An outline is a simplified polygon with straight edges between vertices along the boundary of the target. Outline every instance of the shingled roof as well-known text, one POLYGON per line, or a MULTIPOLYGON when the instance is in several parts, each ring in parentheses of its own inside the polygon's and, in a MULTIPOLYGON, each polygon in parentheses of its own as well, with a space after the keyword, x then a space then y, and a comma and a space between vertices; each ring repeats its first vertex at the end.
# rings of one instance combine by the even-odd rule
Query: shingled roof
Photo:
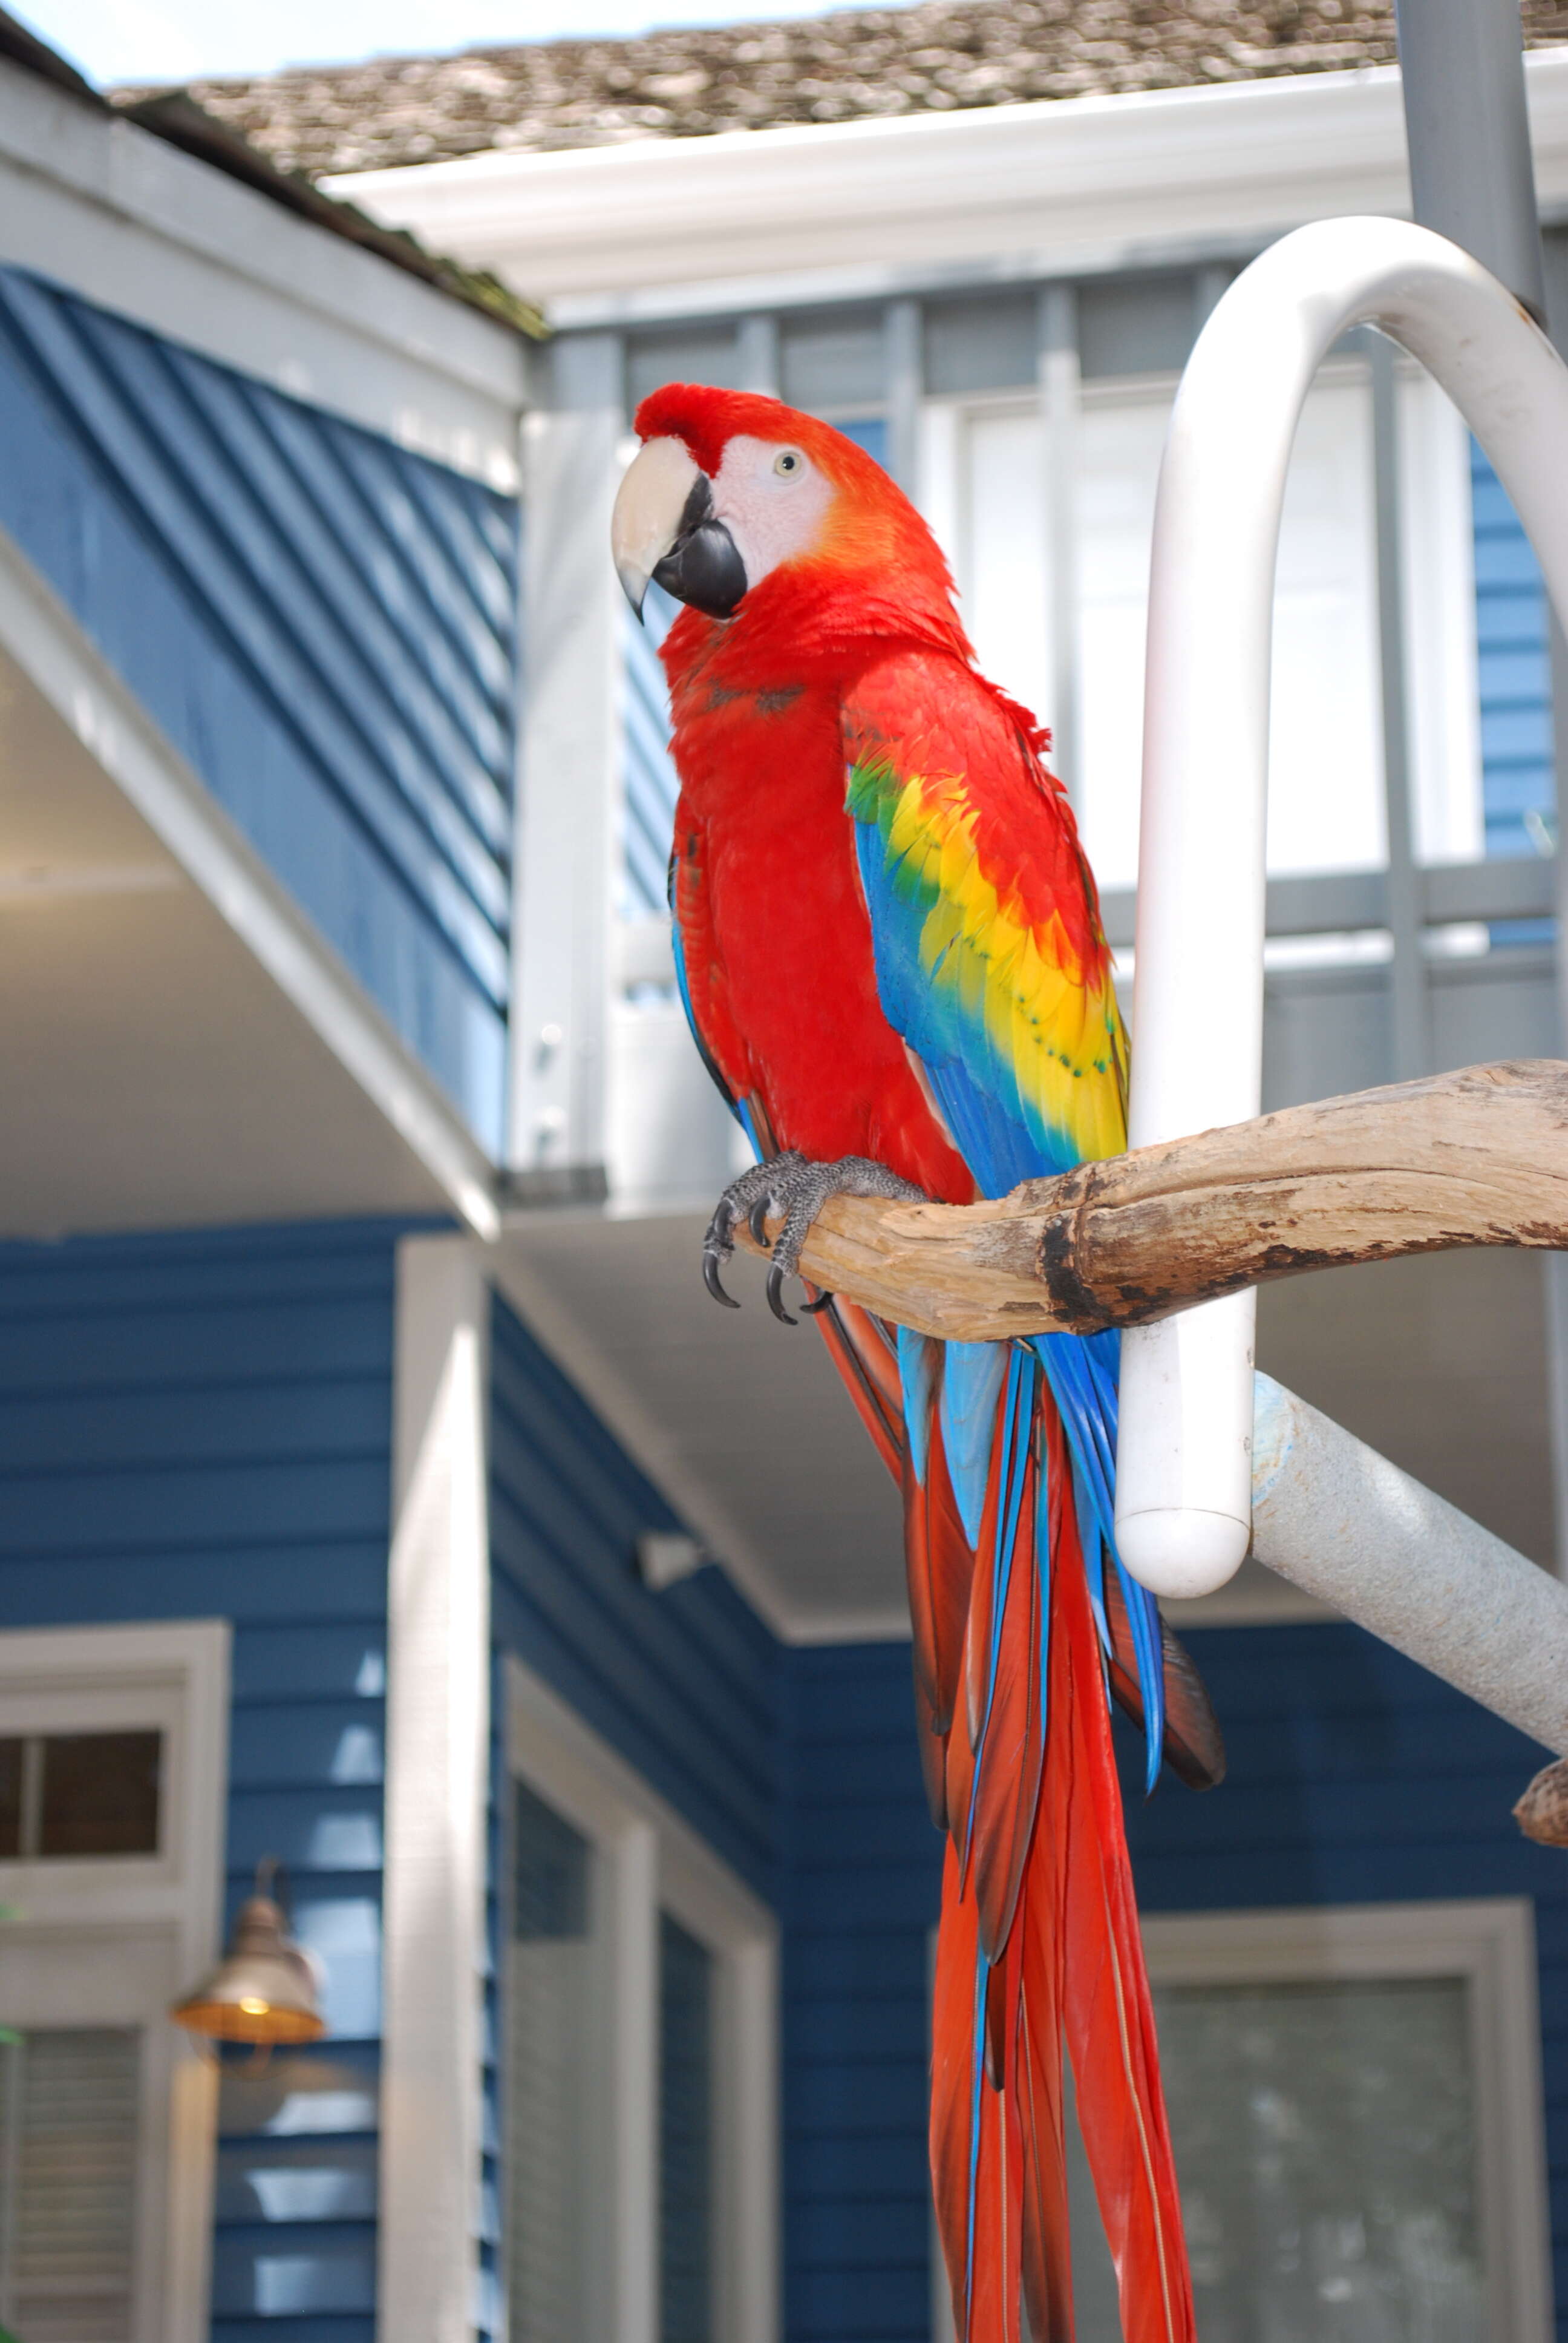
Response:
MULTIPOLYGON (((1102 94, 1117 94, 1390 64, 1395 54, 1393 0, 926 0, 915 7, 849 12, 804 20, 658 31, 636 39, 573 40, 477 48, 439 57, 383 57, 347 66, 294 68, 266 78, 200 81, 190 95, 283 167, 316 174, 427 162, 495 149, 546 149, 1102 94)), ((1526 39, 1533 46, 1568 42, 1568 0, 1523 0, 1526 39)))

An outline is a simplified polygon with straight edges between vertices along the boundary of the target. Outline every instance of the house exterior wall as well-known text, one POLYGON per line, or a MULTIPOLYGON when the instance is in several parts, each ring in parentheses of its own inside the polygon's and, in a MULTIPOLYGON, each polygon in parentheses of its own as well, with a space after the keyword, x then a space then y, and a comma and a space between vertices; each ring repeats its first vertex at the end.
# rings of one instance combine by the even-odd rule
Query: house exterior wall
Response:
POLYGON ((267 2334, 281 2343, 372 2343, 374 2304, 382 1762, 396 1227, 374 1222, 0 1247, 0 1624, 17 1627, 226 1616, 234 1623, 226 1916, 250 1888, 257 1859, 273 1853, 287 1864, 298 1936, 324 1962, 329 2037, 317 2048, 278 2054, 258 2073, 246 2053, 226 2063, 221 2097, 212 2336, 221 2343, 267 2334))
POLYGON ((515 731, 518 506, 509 498, 15 269, 0 269, 0 407, 10 457, 0 478, 0 524, 491 1151, 501 1149, 508 971, 510 812, 515 731))
MULTIPOLYGON (((1231 1774, 1219 1790, 1196 1797, 1168 1780, 1147 1804, 1127 1773, 1124 1792, 1140 1907, 1151 1914, 1529 1896, 1534 1902, 1543 2014, 1543 2058, 1558 2336, 1568 2336, 1568 2033, 1562 2016, 1568 1981, 1568 1878, 1557 1855, 1521 1838, 1508 1811, 1542 1758, 1530 1742, 1357 1628, 1338 1624, 1191 1631, 1185 1638, 1211 1689, 1226 1735, 1231 1774)), ((930 2217, 924 2175, 928 1938, 940 1906, 940 1844, 927 1817, 914 1749, 909 1647, 888 1644, 790 1652, 786 1677, 790 1792, 785 1899, 786 2331, 793 2343, 926 2343, 930 2334, 930 2217)))

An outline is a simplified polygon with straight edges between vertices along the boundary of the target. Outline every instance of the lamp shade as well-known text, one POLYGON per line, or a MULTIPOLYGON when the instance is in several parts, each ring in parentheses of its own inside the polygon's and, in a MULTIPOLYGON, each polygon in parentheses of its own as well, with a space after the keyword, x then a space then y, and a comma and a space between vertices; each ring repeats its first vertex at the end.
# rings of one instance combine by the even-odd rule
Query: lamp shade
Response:
POLYGON ((308 1957, 287 1935, 283 1908, 263 1886, 276 1866, 265 1863, 258 1871, 256 1893, 240 1907, 221 1962, 192 1992, 172 2006, 170 2015, 183 2028, 211 2038, 264 2045, 304 2043, 319 2038, 326 2029, 319 2005, 315 1974, 308 1957))

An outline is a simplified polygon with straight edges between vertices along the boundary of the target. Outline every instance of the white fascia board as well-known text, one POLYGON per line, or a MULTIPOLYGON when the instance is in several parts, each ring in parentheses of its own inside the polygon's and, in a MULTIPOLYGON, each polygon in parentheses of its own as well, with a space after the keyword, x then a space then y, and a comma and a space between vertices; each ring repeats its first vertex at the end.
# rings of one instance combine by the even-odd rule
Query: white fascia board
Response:
MULTIPOLYGON (((1106 97, 1091 97, 540 154, 500 154, 357 175, 323 182, 475 265, 487 265, 544 304, 557 327, 579 327, 966 281, 1098 272, 1204 253, 1245 252, 1307 219, 1366 212, 1405 214, 1409 198, 1399 75, 1391 67, 1106 97)), ((1541 196, 1549 209, 1568 198, 1568 48, 1532 52, 1526 67, 1541 196)))
POLYGON ((150 329, 510 492, 518 484, 518 421, 528 397, 528 349, 523 337, 375 255, 332 234, 127 121, 110 118, 18 69, 0 65, 0 262, 30 269, 150 329))

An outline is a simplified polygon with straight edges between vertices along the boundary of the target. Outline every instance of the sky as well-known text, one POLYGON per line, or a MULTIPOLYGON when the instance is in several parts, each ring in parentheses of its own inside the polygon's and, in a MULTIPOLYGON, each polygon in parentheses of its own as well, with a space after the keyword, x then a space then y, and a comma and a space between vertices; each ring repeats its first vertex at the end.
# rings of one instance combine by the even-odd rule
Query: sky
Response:
POLYGON ((286 64, 347 62, 377 54, 443 53, 472 45, 600 33, 630 35, 658 24, 713 24, 827 14, 833 0, 27 0, 13 11, 97 85, 175 81, 276 71, 286 64))

